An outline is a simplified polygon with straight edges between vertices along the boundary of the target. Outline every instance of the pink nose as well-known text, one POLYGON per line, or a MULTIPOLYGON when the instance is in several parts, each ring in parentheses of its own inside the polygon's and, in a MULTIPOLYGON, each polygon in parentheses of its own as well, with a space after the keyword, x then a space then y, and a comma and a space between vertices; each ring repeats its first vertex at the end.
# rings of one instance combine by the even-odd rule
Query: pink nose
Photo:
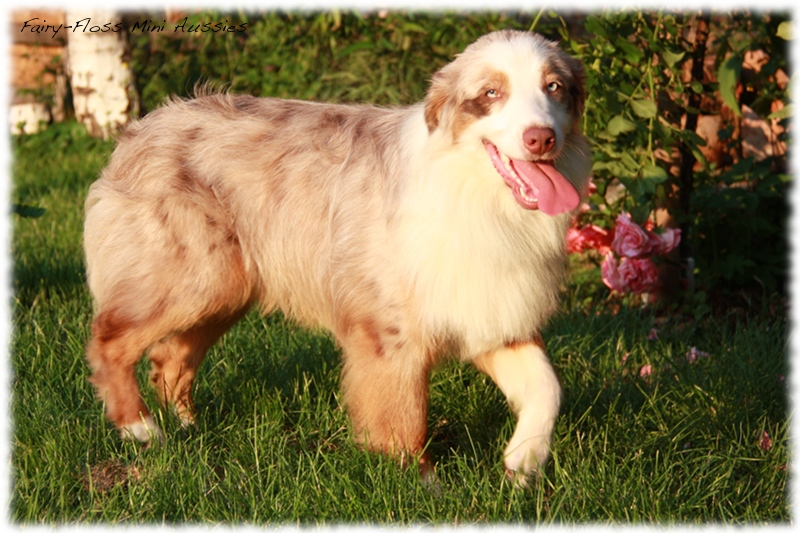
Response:
POLYGON ((541 156, 550 152, 555 148, 555 132, 552 128, 546 127, 531 127, 523 132, 523 141, 526 147, 532 154, 541 156))

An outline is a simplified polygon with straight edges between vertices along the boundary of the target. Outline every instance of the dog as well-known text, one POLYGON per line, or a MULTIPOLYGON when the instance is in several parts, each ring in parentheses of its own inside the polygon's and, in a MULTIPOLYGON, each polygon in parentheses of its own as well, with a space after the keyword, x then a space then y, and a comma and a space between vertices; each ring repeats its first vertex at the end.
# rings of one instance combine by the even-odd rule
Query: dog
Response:
POLYGON ((89 191, 85 205, 84 241, 87 279, 95 310, 86 354, 97 393, 122 436, 145 442, 164 436, 142 400, 133 368, 146 352, 152 364, 150 379, 163 403, 173 406, 184 424, 193 422, 192 382, 209 347, 254 305, 266 314, 277 309, 301 323, 330 330, 343 353, 341 385, 355 440, 366 448, 418 464, 425 477, 433 471, 426 444, 429 373, 446 356, 472 363, 498 385, 519 420, 503 456, 508 476, 524 480, 546 465, 561 396, 559 380, 546 354, 540 331, 556 307, 567 272, 565 234, 573 212, 585 197, 591 161, 589 142, 578 130, 585 99, 581 64, 539 34, 504 29, 481 37, 433 76, 424 101, 409 107, 387 108, 213 94, 173 100, 123 130, 109 163, 89 191))

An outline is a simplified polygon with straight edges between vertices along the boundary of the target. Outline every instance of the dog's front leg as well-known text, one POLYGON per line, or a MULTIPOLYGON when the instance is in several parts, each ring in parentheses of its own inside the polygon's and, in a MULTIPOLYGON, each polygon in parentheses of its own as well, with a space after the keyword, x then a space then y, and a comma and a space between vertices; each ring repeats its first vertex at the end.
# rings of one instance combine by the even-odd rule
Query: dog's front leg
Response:
POLYGON ((544 467, 549 456, 553 429, 559 411, 561 391, 559 380, 546 354, 541 338, 529 342, 513 344, 477 357, 474 362, 479 369, 491 377, 505 395, 511 408, 518 418, 516 429, 504 453, 507 473, 523 486, 528 475, 537 473, 544 467))
POLYGON ((381 328, 372 322, 366 321, 352 326, 340 341, 343 348, 344 364, 342 382, 344 400, 352 421, 356 440, 369 449, 396 457, 406 466, 416 458, 423 478, 427 481, 434 480, 432 466, 428 452, 424 450, 426 442, 429 374, 430 360, 425 350, 416 346, 412 340, 400 338, 397 327, 381 328))

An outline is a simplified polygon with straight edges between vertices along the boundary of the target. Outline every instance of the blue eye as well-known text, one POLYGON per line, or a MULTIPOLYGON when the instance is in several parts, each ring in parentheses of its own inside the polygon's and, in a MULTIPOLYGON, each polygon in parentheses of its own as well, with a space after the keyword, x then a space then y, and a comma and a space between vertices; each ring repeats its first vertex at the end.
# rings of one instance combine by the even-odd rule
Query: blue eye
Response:
POLYGON ((500 93, 498 90, 494 89, 489 89, 485 94, 487 97, 492 98, 498 98, 500 97, 500 93))
POLYGON ((557 82, 550 82, 546 87, 547 91, 552 94, 556 92, 561 88, 561 84, 557 82))

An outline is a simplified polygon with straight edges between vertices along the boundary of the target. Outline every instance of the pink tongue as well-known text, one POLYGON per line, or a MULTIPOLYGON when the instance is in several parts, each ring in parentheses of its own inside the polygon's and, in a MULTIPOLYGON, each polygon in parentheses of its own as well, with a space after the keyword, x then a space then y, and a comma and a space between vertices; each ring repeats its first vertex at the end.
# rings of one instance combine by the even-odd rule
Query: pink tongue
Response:
POLYGON ((538 206, 540 210, 549 215, 553 216, 576 209, 580 202, 580 197, 576 188, 551 164, 511 159, 512 165, 518 176, 534 191, 526 191, 529 195, 534 196, 538 199, 538 206))

